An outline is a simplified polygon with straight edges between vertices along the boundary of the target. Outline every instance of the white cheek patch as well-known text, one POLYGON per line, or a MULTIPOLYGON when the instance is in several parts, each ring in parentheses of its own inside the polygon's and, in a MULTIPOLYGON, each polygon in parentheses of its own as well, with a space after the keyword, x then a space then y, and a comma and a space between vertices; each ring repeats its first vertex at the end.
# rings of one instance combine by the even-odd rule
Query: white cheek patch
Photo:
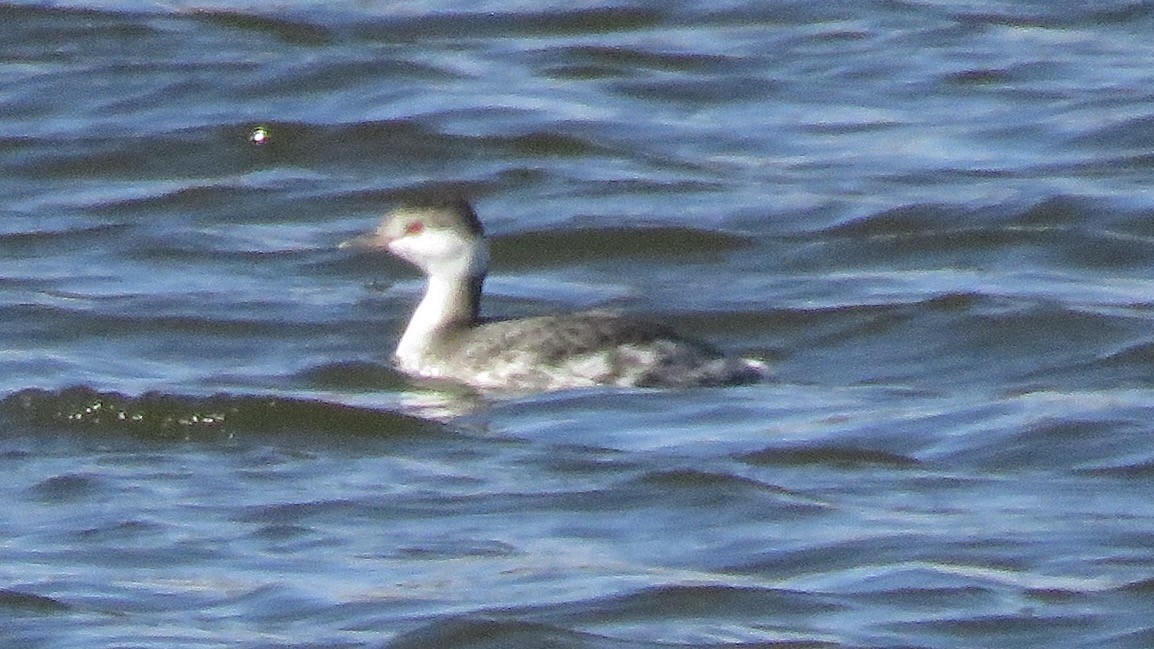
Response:
POLYGON ((431 274, 471 275, 479 262, 483 266, 488 260, 483 246, 475 246, 452 231, 427 229, 421 233, 403 236, 391 242, 388 247, 394 254, 415 264, 431 274))
POLYGON ((422 265, 430 264, 437 265, 444 260, 452 258, 461 245, 459 240, 444 232, 427 230, 418 234, 408 234, 394 239, 389 246, 390 250, 399 256, 422 265))

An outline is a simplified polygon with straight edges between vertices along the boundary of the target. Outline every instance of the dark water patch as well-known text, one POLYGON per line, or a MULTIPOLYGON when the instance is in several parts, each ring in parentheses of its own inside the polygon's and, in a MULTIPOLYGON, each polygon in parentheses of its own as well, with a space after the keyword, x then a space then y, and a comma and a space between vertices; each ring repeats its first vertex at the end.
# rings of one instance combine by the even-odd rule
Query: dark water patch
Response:
POLYGON ((448 649, 504 649, 510 647, 522 647, 526 649, 617 649, 634 648, 643 649, 644 645, 620 642, 545 624, 512 620, 503 620, 474 617, 456 617, 436 621, 414 630, 399 635, 384 645, 383 649, 426 649, 433 647, 448 649))
POLYGON ((22 449, 0 449, 0 461, 19 461, 24 460, 32 456, 32 452, 22 449))
POLYGON ((917 304, 877 304, 873 305, 853 305, 789 309, 777 309, 767 313, 767 322, 775 331, 793 335, 792 346, 798 351, 829 352, 850 341, 863 342, 882 339, 915 319, 932 313, 923 313, 917 304))
POLYGON ((989 5, 986 11, 974 11, 969 8, 959 9, 953 12, 953 19, 968 26, 994 27, 1007 27, 1024 29, 1037 28, 1057 28, 1065 26, 1065 22, 1071 20, 1071 15, 1078 12, 1049 11, 1044 3, 1030 3, 1026 5, 1018 5, 1012 2, 1000 5, 989 5))
POLYGON ((690 51, 658 51, 625 46, 580 45, 561 49, 559 54, 565 58, 618 67, 623 70, 636 71, 640 69, 689 73, 723 72, 730 71, 734 66, 743 67, 745 60, 729 55, 707 54, 690 51))
MULTIPOLYGON (((222 545, 179 540, 174 528, 170 527, 167 534, 159 530, 146 535, 107 538, 79 533, 61 533, 46 535, 48 540, 55 542, 51 548, 42 550, 41 554, 47 562, 73 562, 104 568, 121 574, 135 570, 161 570, 177 566, 218 564, 231 556, 230 551, 222 545)), ((145 590, 146 586, 126 586, 126 590, 135 590, 135 593, 125 593, 120 603, 120 610, 129 609, 151 611, 172 610, 161 600, 147 601, 148 598, 140 598, 140 591, 145 590)), ((115 608, 112 598, 98 597, 100 607, 115 608)), ((169 595, 174 601, 180 597, 169 595)))
POLYGON ((429 516, 439 511, 460 514, 472 513, 486 515, 499 515, 505 512, 515 511, 525 514, 531 513, 544 514, 559 512, 568 512, 584 516, 610 516, 634 508, 643 508, 652 503, 653 490, 645 488, 619 489, 608 486, 595 488, 580 486, 559 491, 529 491, 510 493, 466 494, 445 498, 434 498, 410 504, 405 511, 411 515, 420 511, 429 516))
POLYGON ((253 80, 247 87, 246 98, 267 98, 271 103, 282 97, 306 90, 318 94, 324 93, 346 97, 351 107, 362 95, 354 90, 360 84, 369 88, 380 87, 383 83, 400 95, 411 84, 446 83, 463 80, 465 75, 448 67, 420 61, 386 58, 378 54, 365 53, 362 58, 333 57, 298 65, 286 66, 272 74, 253 80))
POLYGON ((207 237, 203 231, 190 229, 161 239, 151 236, 139 236, 124 244, 127 249, 123 258, 145 263, 194 265, 203 263, 223 265, 234 265, 253 277, 268 276, 268 271, 255 270, 263 266, 278 262, 281 272, 297 272, 302 266, 313 267, 308 263, 314 260, 315 250, 301 249, 286 249, 278 250, 256 249, 276 243, 241 236, 239 227, 231 232, 222 233, 216 232, 207 237))
POLYGON ((133 544, 152 544, 162 537, 166 531, 166 525, 146 520, 135 519, 122 521, 108 521, 97 526, 83 529, 75 533, 79 540, 85 544, 94 543, 111 543, 122 546, 133 544))
MULTIPOLYGON (((424 196, 425 192, 438 193, 435 189, 414 189, 411 185, 403 184, 399 187, 345 187, 324 189, 318 188, 318 195, 323 201, 323 205, 318 212, 329 216, 339 214, 363 214, 380 216, 391 206, 405 202, 405 198, 411 194, 424 196)), ((483 183, 446 183, 445 185, 464 195, 475 199, 486 194, 483 183)), ((365 221, 341 235, 347 239, 361 233, 371 225, 369 221, 365 221)), ((357 255, 345 254, 340 259, 348 259, 357 255)), ((334 247, 339 244, 339 240, 334 242, 334 247)))
POLYGON ((55 431, 72 430, 95 432, 127 433, 158 438, 216 437, 244 433, 313 433, 397 438, 409 438, 440 434, 444 430, 431 423, 402 414, 310 400, 261 396, 218 395, 207 397, 180 396, 155 392, 134 396, 82 387, 75 387, 56 391, 29 389, 10 394, 0 402, 0 411, 16 422, 21 421, 55 431))
MULTIPOLYGON (((1064 70, 1059 63, 1048 61, 1030 61, 1022 63, 1010 63, 1003 66, 976 66, 943 74, 941 80, 947 90, 955 88, 960 97, 966 93, 985 92, 1003 94, 1011 91, 1038 101, 1048 100, 1052 102, 1062 100, 1062 94, 1047 85, 1064 70)), ((1052 132, 1045 128, 1043 123, 1027 123, 1019 124, 998 123, 990 133, 997 133, 1008 141, 1019 141, 1023 133, 1038 137, 1052 136, 1052 132)))
POLYGON ((168 189, 161 189, 152 194, 129 197, 112 197, 93 206, 93 211, 99 214, 122 217, 135 215, 154 216, 159 213, 175 213, 183 216, 196 215, 201 218, 214 214, 235 214, 240 210, 238 206, 246 204, 266 205, 271 212, 284 197, 273 188, 261 187, 246 187, 229 184, 213 185, 190 185, 168 189))
POLYGON ((543 67, 540 74, 545 77, 561 80, 582 81, 593 81, 617 78, 628 74, 614 67, 589 64, 557 64, 543 67))
POLYGON ((1154 627, 1147 626, 1143 628, 1131 629, 1124 632, 1103 634, 1099 634, 1094 643, 1097 647, 1120 647, 1142 649, 1154 646, 1154 627))
POLYGON ((305 369, 298 373, 294 378, 313 388, 347 391, 365 390, 372 391, 384 389, 397 389, 408 385, 407 380, 390 365, 361 361, 346 361, 329 363, 305 369))
POLYGON ((1114 26, 1124 26, 1130 29, 1140 28, 1154 19, 1154 10, 1145 2, 1120 1, 1097 3, 1076 3, 1057 5, 1050 5, 1046 3, 1006 3, 985 5, 986 11, 973 11, 968 8, 952 11, 953 18, 961 23, 971 25, 1064 30, 1076 30, 1084 28, 1098 28, 1114 26))
POLYGON ((765 362, 771 366, 785 361, 788 357, 788 350, 782 347, 777 324, 773 319, 778 310, 770 309, 759 311, 729 310, 723 306, 691 311, 663 311, 646 309, 642 317, 653 321, 675 323, 680 334, 708 341, 729 353, 765 362))
POLYGON ((1025 595, 1042 603, 1049 604, 1064 604, 1075 603, 1086 595, 1084 591, 1068 588, 1064 588, 1056 587, 1036 587, 1028 588, 1023 591, 1025 595))
POLYGON ((861 239, 901 237, 908 237, 927 234, 945 229, 956 228, 960 221, 969 224, 973 222, 961 207, 944 204, 915 204, 898 207, 854 217, 850 220, 824 229, 821 234, 836 237, 847 237, 861 239))
POLYGON ((1127 422, 1081 421, 1064 419, 1035 424, 1020 430, 1001 431, 991 430, 949 457, 950 461, 979 466, 991 471, 1027 471, 1039 469, 1058 470, 1071 470, 1071 462, 1080 465, 1114 457, 1118 451, 1116 439, 1132 424, 1127 422))
POLYGON ((1146 240, 1154 239, 1154 209, 1137 201, 1129 205, 1124 204, 1096 210, 1097 219, 1109 219, 1109 230, 1120 236, 1130 236, 1146 240))
POLYGON ((30 487, 27 492, 28 496, 38 501, 45 503, 72 502, 85 500, 103 491, 102 479, 98 476, 91 474, 68 473, 50 477, 30 487))
POLYGON ((558 444, 550 446, 548 452, 535 459, 535 463, 549 471, 573 481, 590 481, 594 480, 617 481, 627 476, 640 474, 644 469, 643 464, 638 462, 627 453, 614 449, 602 448, 580 444, 558 444))
POLYGON ((845 32, 851 34, 860 31, 848 20, 846 11, 823 3, 808 2, 804 0, 781 0, 773 3, 742 2, 730 3, 677 3, 678 10, 677 17, 682 20, 690 20, 704 26, 717 26, 760 27, 768 30, 797 31, 845 32))
POLYGON ((267 584, 216 603, 215 608, 229 611, 234 615, 239 615, 266 623, 288 624, 315 614, 321 602, 320 598, 307 596, 298 589, 276 584, 267 584))
POLYGON ((489 16, 493 26, 503 22, 511 24, 518 33, 554 36, 600 34, 619 32, 630 32, 660 25, 665 13, 653 7, 626 6, 607 6, 605 7, 582 8, 534 13, 520 13, 516 18, 489 16))
POLYGON ((363 516, 374 509, 372 505, 363 502, 354 497, 346 498, 318 500, 303 502, 291 502, 273 505, 260 505, 247 507, 234 512, 231 517, 242 522, 262 524, 262 528, 291 526, 312 529, 305 523, 347 518, 354 518, 363 516))
POLYGON ((890 119, 864 117, 839 121, 819 121, 805 124, 798 127, 798 131, 810 134, 824 136, 851 136, 857 134, 870 134, 900 128, 901 124, 890 119))
POLYGON ((40 17, 52 19, 65 18, 78 18, 89 21, 101 18, 112 20, 153 15, 146 11, 111 10, 97 7, 86 7, 79 3, 73 4, 57 4, 47 5, 40 3, 34 3, 6 2, 0 3, 0 17, 10 18, 14 20, 39 18, 40 17))
POLYGON ((506 138, 488 138, 490 142, 507 146, 512 153, 531 157, 581 157, 593 154, 597 148, 586 140, 575 136, 557 133, 545 132, 534 132, 506 138))
POLYGON ((250 534, 249 538, 261 541, 275 543, 282 546, 290 544, 298 548, 302 540, 310 540, 316 537, 318 533, 314 527, 290 523, 276 523, 262 526, 250 534))
MULTIPOLYGON (((228 338, 245 339, 261 335, 304 336, 325 331, 328 326, 297 321, 266 320, 254 317, 237 317, 231 306, 220 304, 220 317, 214 317, 202 308, 194 316, 178 312, 187 310, 169 302, 165 306, 177 306, 178 313, 147 312, 150 306, 159 310, 159 306, 144 302, 128 306, 115 296, 108 299, 107 313, 103 309, 73 308, 29 304, 0 308, 0 312, 13 328, 28 340, 42 343, 70 341, 86 336, 99 336, 106 341, 139 336, 134 339, 140 350, 148 339, 155 341, 165 340, 170 349, 196 344, 209 330, 220 343, 228 338), (143 313, 134 310, 142 306, 143 313)), ((59 294, 58 297, 82 299, 80 295, 59 294)))
MULTIPOLYGON (((348 167, 351 161, 363 161, 371 165, 416 163, 437 161, 441 163, 456 158, 488 154, 531 161, 543 158, 585 158, 608 152, 582 133, 538 128, 523 133, 476 135, 450 134, 442 130, 440 123, 471 117, 471 110, 430 112, 411 119, 313 127, 294 152, 285 148, 286 162, 322 167, 348 167)), ((520 109, 504 107, 485 107, 481 113, 491 119, 506 112, 511 118, 522 113, 520 109)), ((422 181, 422 186, 392 191, 432 191, 445 181, 435 180, 422 181)), ((453 185, 459 188, 468 185, 453 185)))
POLYGON ((1005 646, 1018 643, 1035 644, 1040 641, 1046 644, 1060 645, 1075 632, 1083 632, 1098 625, 1101 620, 1099 614, 1087 613, 1066 613, 1051 615, 1039 615, 1033 612, 1025 612, 1018 615, 983 615, 979 614, 941 619, 886 624, 885 628, 899 632, 936 635, 943 640, 963 641, 969 643, 977 642, 984 646, 1005 646))
POLYGON ((0 611, 10 615, 33 614, 44 614, 59 613, 71 610, 71 606, 54 598, 23 591, 15 588, 0 588, 0 611))
POLYGON ((593 45, 583 44, 569 47, 544 49, 534 53, 539 65, 544 66, 544 73, 550 76, 572 79, 593 80, 636 78, 653 72, 691 74, 704 74, 734 72, 751 67, 750 61, 734 56, 685 51, 664 51, 620 45, 593 45))
POLYGON ((994 86, 1003 85, 1011 82, 1013 76, 1007 69, 985 68, 983 69, 970 69, 949 74, 945 78, 946 83, 965 88, 994 86))
MULTIPOLYGON (((574 149, 574 139, 498 138, 488 143, 484 138, 448 135, 411 120, 399 119, 336 124, 281 121, 226 123, 192 127, 181 124, 156 124, 149 132, 67 137, 59 140, 44 136, 22 141, 18 146, 30 152, 20 155, 19 173, 29 178, 72 180, 83 178, 171 181, 174 177, 184 179, 184 186, 212 188, 232 186, 237 175, 272 169, 347 169, 438 163, 481 147, 552 148, 554 152, 574 149), (263 128, 267 138, 257 145, 250 139, 255 128, 263 128)), ((272 189, 256 187, 242 189, 272 189)))
POLYGON ((450 537, 441 538, 418 545, 409 545, 398 548, 395 553, 397 558, 416 560, 435 560, 469 558, 482 558, 505 557, 515 555, 519 553, 516 547, 510 544, 496 540, 474 539, 450 537))
POLYGON ((107 11, 96 8, 15 4, 5 2, 0 5, 0 21, 4 25, 6 37, 0 47, 1 56, 10 56, 9 51, 28 43, 36 43, 38 51, 61 53, 74 43, 103 38, 124 39, 144 38, 156 32, 148 23, 149 14, 129 11, 107 11))
POLYGON ((418 40, 427 42, 432 41, 480 38, 500 38, 537 36, 546 37, 577 36, 629 32, 659 25, 665 13, 653 8, 610 6, 584 9, 502 12, 433 12, 423 15, 376 20, 366 19, 350 27, 350 32, 356 39, 393 44, 418 40))
POLYGON ((1119 271, 1131 270, 1144 271, 1150 268, 1152 256, 1154 256, 1154 239, 1133 237, 1111 231, 1096 231, 1072 230, 1067 232, 1061 247, 1057 249, 1055 257, 1070 267, 1119 271))
MULTIPOLYGON (((688 196, 706 193, 723 192, 724 183, 695 179, 614 178, 606 180, 588 180, 582 191, 584 196, 595 197, 601 196, 616 197, 632 194, 639 195, 670 195, 683 194, 688 196)), ((665 164, 660 161, 654 161, 659 164, 665 164)))
POLYGON ((916 459, 887 451, 848 447, 818 445, 802 447, 769 447, 752 453, 744 454, 738 457, 739 461, 756 466, 779 466, 790 467, 825 466, 844 469, 849 468, 884 467, 899 469, 913 468, 920 464, 916 459))
POLYGON ((1087 217, 1097 210, 1093 202, 1083 198, 1064 195, 1056 195, 1043 198, 1008 218, 1009 223, 1021 226, 1056 227, 1072 226, 1087 220, 1087 217))
POLYGON ((1119 592, 1140 595, 1147 598, 1154 598, 1154 577, 1141 579, 1128 582, 1114 589, 1119 592))
POLYGON ((1110 463, 1106 466, 1099 466, 1080 470, 1079 473, 1089 476, 1109 477, 1144 481, 1154 478, 1154 458, 1143 460, 1136 460, 1123 458, 1110 463))
MULTIPOLYGON (((477 136, 448 134, 417 119, 391 119, 328 125, 297 124, 289 128, 296 133, 278 149, 274 139, 272 144, 280 163, 322 169, 357 169, 379 170, 384 166, 393 166, 410 171, 427 167, 433 178, 443 177, 444 162, 463 156, 474 156, 480 150, 492 149, 500 150, 510 145, 517 149, 518 138, 497 137, 491 140, 477 136)), ((560 138, 548 142, 561 149, 572 146, 572 141, 560 138)), ((273 124, 273 133, 279 132, 284 126, 273 124)), ((526 143, 542 142, 530 136, 526 143)))
MULTIPOLYGON (((29 226, 36 228, 23 231, 11 231, 0 234, 0 249, 14 253, 26 254, 35 252, 58 254, 65 249, 72 249, 84 246, 100 246, 114 242, 126 233, 128 226, 123 224, 75 225, 69 226, 63 225, 57 229, 49 229, 37 226, 36 222, 29 222, 29 226)), ((6 227, 16 225, 9 223, 6 227)))
POLYGON ((841 575, 831 574, 834 584, 830 589, 879 602, 891 593, 900 598, 915 596, 918 592, 947 599, 957 597, 963 600, 984 600, 991 603, 1005 596, 1007 591, 1019 592, 1019 584, 1014 582, 1014 575, 1026 573, 1029 567, 1006 562, 1002 557, 1013 557, 1016 552, 1020 552, 1024 543, 1014 543, 1000 539, 976 538, 969 534, 959 534, 952 542, 952 548, 943 543, 942 558, 938 560, 918 560, 890 562, 875 564, 864 570, 850 570, 841 575), (972 552, 962 552, 958 548, 964 548, 972 552))
POLYGON ((1116 3, 1108 3, 1104 6, 1089 5, 1079 13, 1081 25, 1086 26, 1121 25, 1131 28, 1144 27, 1154 20, 1154 8, 1147 2, 1118 2, 1116 3))
POLYGON ((854 593, 855 602, 864 603, 868 602, 879 606, 899 608, 908 613, 916 611, 935 612, 970 607, 977 609, 986 606, 994 605, 1001 600, 1004 594, 992 588, 961 584, 954 586, 927 586, 917 585, 918 580, 907 574, 901 577, 904 581, 894 580, 892 587, 883 587, 871 592, 854 593))
POLYGON ((896 535, 880 533, 876 537, 829 541, 822 539, 815 539, 812 544, 747 553, 745 557, 729 562, 724 569, 735 574, 756 575, 770 575, 777 579, 820 573, 833 574, 841 570, 848 570, 860 565, 866 556, 871 565, 905 562, 915 558, 917 554, 927 552, 931 544, 924 543, 924 539, 911 534, 896 535))
POLYGON ((530 608, 520 611, 522 616, 547 622, 564 620, 582 624, 619 625, 656 620, 681 619, 706 620, 720 623, 726 620, 745 621, 771 619, 781 622, 842 610, 843 606, 833 599, 807 592, 763 587, 711 584, 676 583, 643 588, 634 592, 566 603, 561 605, 530 608))
POLYGON ((703 104, 712 105, 718 102, 772 101, 781 93, 782 85, 774 80, 744 75, 735 75, 730 77, 653 79, 620 81, 612 84, 612 90, 628 97, 665 104, 703 104))
POLYGON ((972 209, 953 205, 909 205, 869 214, 824 229, 816 237, 825 247, 819 260, 835 259, 842 263, 892 263, 906 258, 937 267, 945 263, 980 267, 1009 257, 1023 264, 1038 260, 1057 266, 1102 269, 1148 268, 1154 249, 1154 239, 1129 230, 1136 224, 1148 225, 1143 215, 1109 205, 1066 196, 1048 197, 1017 212, 999 208, 972 209))
POLYGON ((712 511, 726 520, 744 520, 748 517, 767 515, 769 511, 776 520, 783 520, 787 518, 811 516, 825 512, 827 508, 824 504, 797 492, 750 478, 720 471, 710 472, 692 469, 674 469, 650 472, 644 475, 634 486, 644 492, 655 490, 671 503, 677 503, 679 508, 701 508, 712 511))
MULTIPOLYGON (((83 179, 146 181, 153 180, 168 183, 178 177, 184 186, 195 186, 196 179, 215 179, 242 173, 268 165, 275 149, 268 147, 259 150, 248 143, 246 137, 252 125, 191 127, 156 124, 151 131, 139 133, 124 132, 113 135, 38 136, 22 145, 30 151, 20 157, 19 173, 24 177, 41 181, 46 180, 75 181, 83 179)), ((290 129, 285 129, 280 141, 291 141, 290 129)), ((207 186, 225 186, 221 181, 209 181, 207 186)))
MULTIPOLYGON (((899 302, 909 296, 899 292, 878 296, 883 304, 806 309, 778 309, 767 312, 763 332, 780 339, 792 366, 801 359, 821 358, 840 363, 840 371, 864 376, 858 372, 873 370, 872 380, 891 381, 920 374, 919 368, 929 361, 939 368, 938 380, 987 375, 995 366, 1004 372, 1000 379, 1035 382, 1078 378, 1074 375, 1088 367, 1096 373, 1080 377, 1085 380, 1129 371, 1095 366, 1098 359, 1133 340, 1141 330, 1141 318, 1118 318, 1112 307, 1078 304, 1079 292, 1071 293, 1068 304, 1033 297, 1029 277, 1017 285, 999 281, 991 285, 974 284, 990 294, 979 297, 968 293, 945 293, 909 303, 899 302), (1026 291, 1023 295, 998 295, 1002 292, 1026 291)), ((865 281, 862 290, 870 290, 871 282, 865 281)))
POLYGON ((189 158, 185 156, 177 157, 159 154, 159 141, 146 142, 138 138, 55 138, 48 136, 28 139, 21 146, 27 153, 8 151, 18 164, 13 165, 24 178, 38 180, 76 180, 86 178, 110 179, 134 176, 138 179, 185 174, 195 170, 188 168, 189 158))
POLYGON ((793 494, 789 490, 752 479, 728 473, 703 471, 696 469, 676 469, 659 471, 645 475, 642 481, 643 484, 665 490, 683 490, 697 492, 712 491, 741 493, 762 492, 784 495, 793 494))
POLYGON ((1089 130, 1072 140, 1074 144, 1104 149, 1116 153, 1120 151, 1136 151, 1147 152, 1154 147, 1154 114, 1147 113, 1118 120, 1086 124, 1089 130))
MULTIPOLYGON (((368 208, 375 214, 379 214, 391 207, 413 201, 427 200, 431 196, 458 196, 467 198, 476 202, 496 192, 495 181, 489 180, 480 180, 431 178, 402 183, 386 188, 353 188, 325 198, 326 202, 331 202, 338 209, 347 202, 350 207, 368 208)), ((348 235, 357 234, 349 231, 348 235)))
POLYGON ((184 13, 197 20, 212 25, 252 34, 271 36, 282 42, 292 45, 319 46, 330 44, 333 40, 333 35, 330 30, 321 25, 283 16, 276 16, 221 9, 192 8, 184 13))
POLYGON ((683 227, 611 227, 579 228, 516 233, 493 238, 491 245, 493 255, 501 266, 529 266, 538 267, 544 264, 570 264, 581 261, 644 258, 659 259, 676 258, 685 260, 713 257, 748 247, 751 243, 747 238, 734 234, 683 227))
POLYGON ((841 605, 814 594, 783 589, 721 585, 674 585, 651 588, 605 603, 602 612, 609 619, 618 620, 668 615, 743 619, 750 614, 778 616, 800 615, 807 616, 815 613, 842 610, 841 605))
POLYGON ((823 232, 824 236, 853 238, 861 240, 909 239, 939 236, 957 238, 956 244, 985 245, 998 242, 979 239, 969 240, 965 235, 990 237, 1007 236, 1015 232, 1044 231, 1071 224, 1071 203, 1046 201, 1022 212, 1019 217, 1007 216, 1000 210, 973 209, 947 204, 915 204, 876 212, 830 227, 823 232))
POLYGON ((943 348, 959 354, 963 349, 980 350, 982 358, 1000 358, 1008 377, 1014 376, 1019 380, 1044 379, 1052 373, 1061 373, 1067 368, 1080 365, 1094 356, 1094 348, 1112 347, 1133 335, 1128 326, 1109 315, 1081 311, 1050 303, 1035 304, 1028 302, 1024 304, 1012 304, 1004 310, 973 311, 968 317, 952 323, 945 329, 949 342, 943 348))

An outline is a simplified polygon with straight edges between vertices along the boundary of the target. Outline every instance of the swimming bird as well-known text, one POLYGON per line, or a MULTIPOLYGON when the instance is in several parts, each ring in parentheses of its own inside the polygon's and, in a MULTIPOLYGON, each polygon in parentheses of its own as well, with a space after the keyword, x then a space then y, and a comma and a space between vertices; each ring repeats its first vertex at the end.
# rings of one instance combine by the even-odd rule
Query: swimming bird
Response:
POLYGON ((663 324, 630 318, 605 309, 504 320, 486 320, 480 314, 482 288, 489 264, 489 252, 481 222, 468 200, 444 198, 410 203, 388 212, 375 230, 342 243, 341 247, 388 251, 420 269, 428 277, 425 291, 393 353, 397 369, 417 379, 445 380, 482 390, 532 392, 605 385, 645 387, 678 387, 743 384, 765 379, 769 374, 764 362, 725 355, 709 344, 681 336, 663 324))

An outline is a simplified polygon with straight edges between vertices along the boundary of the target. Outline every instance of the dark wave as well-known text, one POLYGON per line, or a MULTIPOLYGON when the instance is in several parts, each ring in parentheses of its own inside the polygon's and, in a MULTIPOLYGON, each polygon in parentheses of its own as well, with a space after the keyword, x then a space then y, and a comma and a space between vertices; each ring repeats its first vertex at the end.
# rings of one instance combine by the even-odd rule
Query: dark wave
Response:
POLYGON ((886 467, 896 469, 908 469, 917 467, 919 463, 917 459, 888 451, 844 446, 808 445, 793 447, 772 447, 739 456, 741 461, 757 466, 777 466, 790 467, 823 466, 847 468, 886 467))
POLYGON ((1069 196, 1049 196, 1022 207, 1006 206, 978 208, 949 204, 912 204, 861 215, 836 223, 803 238, 819 246, 806 259, 807 263, 835 263, 839 265, 881 264, 917 260, 922 267, 998 265, 1000 255, 1008 253, 1042 267, 1102 269, 1145 269, 1154 250, 1147 212, 1069 196))
POLYGON ((0 250, 12 253, 25 253, 47 245, 58 249, 65 246, 92 246, 107 245, 125 234, 126 226, 119 224, 106 224, 92 225, 76 224, 71 227, 62 225, 55 229, 40 229, 11 232, 0 234, 0 250))
POLYGON ((627 649, 644 649, 645 645, 620 642, 544 624, 511 620, 490 619, 479 617, 455 617, 434 622, 414 630, 399 635, 385 645, 382 649, 426 649, 432 647, 447 649, 496 649, 500 647, 546 647, 560 649, 627 649))
POLYGON ((676 258, 681 259, 720 255, 751 246, 751 241, 737 234, 683 227, 619 227, 574 228, 552 231, 532 231, 500 236, 493 239, 491 247, 495 258, 503 265, 510 264, 514 267, 526 264, 537 266, 543 262, 553 264, 571 264, 575 262, 619 258, 676 258))
POLYGON ((634 47, 606 45, 577 45, 540 52, 542 56, 548 54, 551 61, 588 69, 601 68, 606 76, 637 76, 639 70, 652 70, 682 73, 723 73, 746 69, 746 60, 736 56, 684 51, 662 51, 658 49, 645 49, 634 47))
POLYGON ((423 16, 376 19, 368 18, 355 25, 351 31, 355 39, 393 43, 421 39, 451 39, 485 37, 552 36, 611 33, 637 30, 659 25, 665 13, 659 9, 627 6, 600 7, 559 10, 504 12, 497 11, 479 12, 432 12, 423 16))
POLYGON ((52 391, 32 388, 12 393, 0 401, 0 412, 13 422, 25 424, 25 430, 67 430, 125 432, 151 437, 208 437, 241 433, 274 433, 283 432, 400 437, 418 437, 443 433, 444 429, 425 420, 398 413, 313 400, 267 396, 219 394, 205 397, 176 395, 154 392, 134 396, 110 391, 101 391, 81 386, 52 391))
POLYGON ((71 610, 71 606, 56 599, 17 589, 3 588, 0 592, 0 610, 7 615, 61 613, 71 610))
POLYGON ((763 101, 780 93, 782 86, 773 80, 742 74, 715 78, 701 78, 669 79, 636 81, 632 80, 617 82, 612 88, 623 95, 660 104, 676 103, 714 105, 719 97, 724 97, 728 102, 754 101, 763 101))
MULTIPOLYGON (((803 640, 785 630, 794 621, 818 615, 842 611, 844 607, 828 598, 785 589, 700 584, 655 586, 620 595, 542 606, 488 611, 466 616, 447 616, 401 634, 385 645, 387 649, 442 647, 457 649, 474 649, 504 647, 542 647, 614 649, 658 649, 673 646, 669 642, 616 638, 612 631, 605 634, 571 630, 570 626, 596 625, 613 630, 614 625, 629 625, 640 620, 694 620, 723 625, 730 621, 747 621, 751 619, 773 619, 775 627, 783 629, 780 641, 755 646, 811 648, 834 646, 817 640, 803 640)), ((773 635, 767 627, 765 635, 773 635)), ((721 644, 716 646, 748 646, 721 644)))
POLYGON ((332 42, 335 36, 330 30, 321 25, 303 20, 295 20, 290 18, 222 9, 194 9, 188 10, 187 15, 211 25, 258 34, 270 35, 285 43, 294 45, 321 46, 332 42))
POLYGON ((569 613, 578 619, 603 622, 625 620, 675 612, 680 616, 723 619, 730 617, 740 619, 748 615, 773 615, 783 617, 841 610, 842 606, 820 595, 781 588, 711 584, 671 584, 646 588, 623 595, 575 604, 569 613))

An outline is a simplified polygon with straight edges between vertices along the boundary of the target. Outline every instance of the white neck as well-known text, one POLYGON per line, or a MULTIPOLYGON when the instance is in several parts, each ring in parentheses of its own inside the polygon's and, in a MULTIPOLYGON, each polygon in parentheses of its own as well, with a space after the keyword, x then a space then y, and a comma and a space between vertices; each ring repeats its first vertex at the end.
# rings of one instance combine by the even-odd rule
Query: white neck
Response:
POLYGON ((478 321, 480 289, 488 256, 485 246, 479 246, 473 253, 469 263, 454 267, 450 266, 429 274, 425 293, 413 314, 395 350, 395 357, 402 371, 426 375, 435 374, 434 368, 430 367, 430 353, 434 344, 449 331, 457 327, 470 327, 478 321))

